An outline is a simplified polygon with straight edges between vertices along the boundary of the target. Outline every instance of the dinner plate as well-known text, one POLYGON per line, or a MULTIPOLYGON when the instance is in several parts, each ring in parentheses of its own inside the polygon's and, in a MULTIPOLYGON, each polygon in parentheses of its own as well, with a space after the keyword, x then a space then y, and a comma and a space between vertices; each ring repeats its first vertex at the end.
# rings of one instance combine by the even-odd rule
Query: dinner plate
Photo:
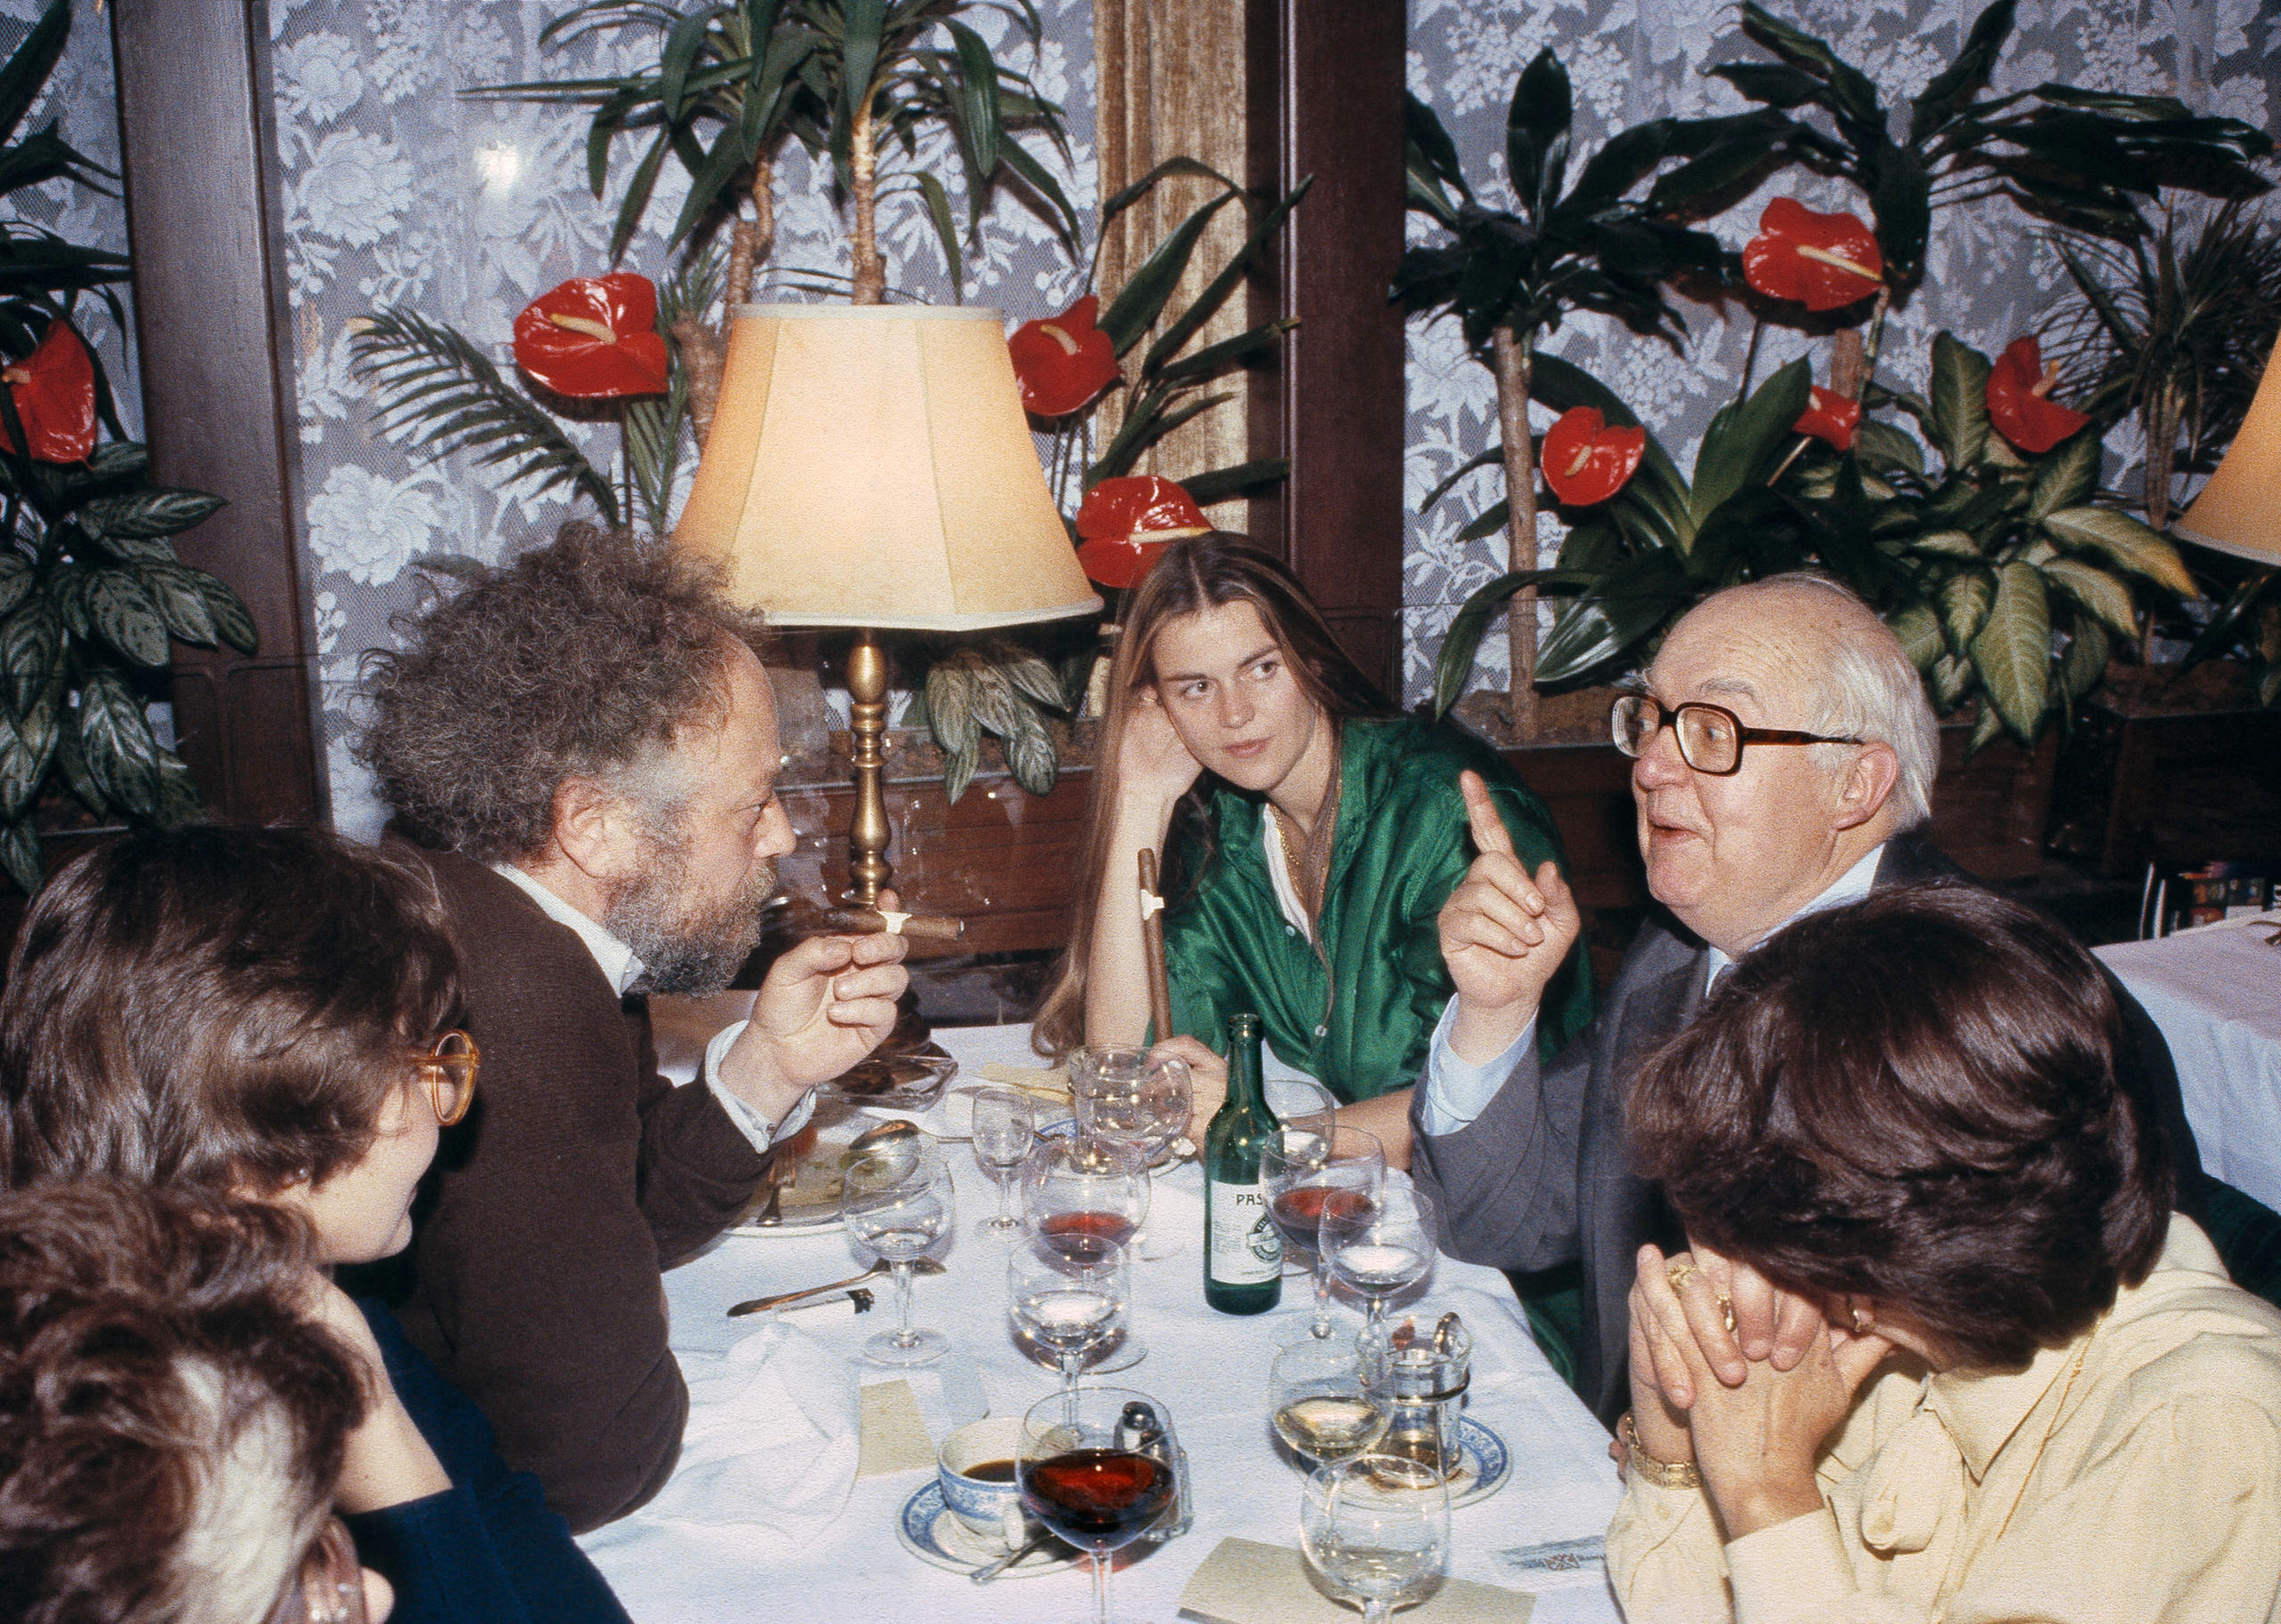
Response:
POLYGON ((752 1221, 766 1207, 767 1191, 764 1187, 727 1234, 754 1238, 835 1233, 844 1228, 838 1207, 844 1158, 853 1139, 875 1122, 836 1106, 823 1114, 830 1119, 817 1126, 813 1141, 799 1156, 779 1207, 780 1223, 763 1227, 752 1221))
POLYGON ((1511 1473, 1511 1459, 1508 1449, 1500 1435, 1485 1424, 1468 1416, 1461 1417, 1459 1426, 1460 1464, 1457 1473, 1448 1481, 1449 1504, 1452 1509, 1482 1501, 1500 1490, 1511 1473))
MULTIPOLYGON (((952 1571, 969 1575, 1003 1555, 1002 1546, 973 1533, 947 1511, 939 1481, 930 1478, 903 1504, 895 1526, 899 1543, 923 1562, 952 1571)), ((1056 1539, 1050 1539, 1002 1571, 999 1579, 1017 1579, 1064 1571, 1083 1562, 1083 1554, 1056 1539)))

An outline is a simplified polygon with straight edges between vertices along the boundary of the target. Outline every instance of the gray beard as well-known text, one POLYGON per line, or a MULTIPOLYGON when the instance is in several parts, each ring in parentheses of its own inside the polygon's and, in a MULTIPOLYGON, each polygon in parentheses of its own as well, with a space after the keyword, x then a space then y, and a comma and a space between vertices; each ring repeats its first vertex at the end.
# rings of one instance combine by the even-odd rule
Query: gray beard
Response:
POLYGON ((644 971, 630 991, 705 997, 726 990, 762 938, 762 909, 775 888, 775 864, 764 862, 738 892, 719 899, 690 898, 687 866, 680 849, 663 841, 654 844, 645 871, 614 895, 601 924, 643 961, 644 971))

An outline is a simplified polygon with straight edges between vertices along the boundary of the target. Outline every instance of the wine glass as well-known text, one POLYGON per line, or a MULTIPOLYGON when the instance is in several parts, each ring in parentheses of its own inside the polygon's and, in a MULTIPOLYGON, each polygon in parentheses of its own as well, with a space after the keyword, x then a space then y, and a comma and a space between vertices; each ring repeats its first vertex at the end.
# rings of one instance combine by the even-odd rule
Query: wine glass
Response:
POLYGON ((1418 1601, 1446 1564, 1450 1541, 1448 1494, 1439 1476, 1421 1463, 1388 1456, 1367 1454, 1316 1468, 1303 1489, 1301 1514, 1302 1546, 1316 1569, 1339 1590, 1362 1601, 1364 1624, 1384 1624, 1397 1604, 1418 1601))
POLYGON ((1194 1098, 1187 1063, 1170 1056, 1152 1061, 1144 1049, 1119 1046, 1101 1046, 1076 1050, 1070 1058, 1070 1074, 1075 1114, 1081 1131, 1092 1138, 1139 1145, 1152 1167, 1162 1164, 1189 1122, 1194 1098))
POLYGON ((1270 1381, 1274 1430, 1295 1451, 1318 1465, 1348 1459, 1372 1448, 1385 1436, 1390 1422, 1390 1407, 1366 1389, 1353 1346, 1308 1339, 1282 1349, 1271 1366, 1270 1381))
POLYGON ((1178 1495, 1176 1451, 1167 1410, 1144 1393, 1119 1387, 1085 1387, 1040 1401, 1026 1413, 1017 1462, 1018 1481, 1025 1507, 1057 1537, 1092 1555, 1093 1593, 1092 1624, 1108 1624, 1108 1553, 1131 1542, 1162 1520, 1178 1495))
POLYGON ((1049 1245, 1066 1249, 1092 1240, 1123 1245, 1135 1235, 1149 1211, 1150 1191, 1145 1156, 1137 1146, 1079 1137, 1040 1140, 1027 1155, 1021 1176, 1021 1198, 1025 1221, 1031 1233, 1049 1245))
POLYGON ((890 1367, 913 1367, 932 1362, 947 1351, 949 1341, 940 1331, 912 1328, 911 1322, 912 1263, 951 1229, 953 1214, 953 1186, 940 1153, 931 1142, 903 1140, 884 1147, 853 1162, 845 1172, 840 1210, 848 1232, 891 1265, 896 1289, 897 1328, 873 1335, 863 1345, 867 1358, 890 1367))
POLYGON ((1041 1241, 1017 1248, 1010 1259, 1008 1275, 1010 1310, 1015 1323, 1025 1334, 1054 1355, 1065 1391, 1075 1391, 1078 1372, 1086 1357, 1108 1346, 1127 1325, 1131 1299, 1131 1270, 1126 1249, 1113 1243, 1089 1239, 1075 1250, 1058 1248, 1041 1241))
POLYGON ((1315 1116, 1327 1116, 1337 1109, 1339 1101, 1322 1084, 1301 1074, 1286 1074, 1262 1079, 1262 1095, 1268 1107, 1280 1123, 1291 1124, 1315 1116))
POLYGON ((1320 1225, 1320 1243, 1333 1276, 1369 1301, 1368 1326, 1376 1326, 1383 1320, 1386 1301, 1423 1278, 1430 1271, 1436 1253, 1434 1206, 1429 1197, 1414 1187, 1387 1183, 1363 1212, 1326 1211, 1320 1225))
POLYGON ((1028 1098, 1014 1089, 992 1087, 980 1089, 973 1095, 972 1146, 976 1161, 994 1179, 999 1197, 997 1214, 981 1227, 1002 1238, 1019 1229, 1020 1222, 1010 1212, 1010 1184, 1012 1174, 1024 1163, 1034 1139, 1034 1109, 1028 1098))
POLYGON ((1287 1258, 1295 1255, 1311 1263, 1314 1286, 1314 1314, 1308 1331, 1313 1339, 1329 1339, 1332 1332, 1330 1278, 1320 1245, 1320 1228, 1332 1214, 1357 1215, 1369 1210, 1384 1187, 1386 1169, 1382 1144, 1374 1135, 1324 1116, 1300 1119, 1271 1136, 1262 1152, 1261 1179, 1271 1220, 1284 1242, 1287 1258))

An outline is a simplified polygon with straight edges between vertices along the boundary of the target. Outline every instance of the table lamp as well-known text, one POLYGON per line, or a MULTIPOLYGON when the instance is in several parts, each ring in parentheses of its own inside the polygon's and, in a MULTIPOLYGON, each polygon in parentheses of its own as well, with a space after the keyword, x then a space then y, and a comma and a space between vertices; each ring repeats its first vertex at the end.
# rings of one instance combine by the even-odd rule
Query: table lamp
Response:
POLYGON ((727 595, 781 626, 855 628, 847 670, 856 804, 850 837, 851 900, 870 906, 891 875, 883 785, 887 670, 877 634, 885 629, 958 633, 1085 615, 1100 609, 1051 497, 1022 407, 999 313, 974 307, 740 305, 732 331, 718 405, 673 544, 720 566, 727 595))
POLYGON ((2172 528, 2180 538, 2264 565, 2281 566, 2281 368, 2269 357, 2255 395, 2240 428, 2212 476, 2172 528))

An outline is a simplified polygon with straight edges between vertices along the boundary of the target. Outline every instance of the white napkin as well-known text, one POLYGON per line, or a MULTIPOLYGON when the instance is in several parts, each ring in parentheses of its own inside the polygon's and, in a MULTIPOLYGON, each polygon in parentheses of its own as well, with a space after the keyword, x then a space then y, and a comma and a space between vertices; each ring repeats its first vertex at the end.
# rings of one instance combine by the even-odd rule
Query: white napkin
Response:
POLYGON ((792 1325, 772 1322, 722 1354, 683 1353, 681 1358, 691 1396, 691 1419, 675 1471, 644 1520, 736 1530, 740 1550, 756 1557, 790 1553, 810 1543, 840 1517, 854 1484, 859 1449, 857 1389, 847 1364, 792 1325))

